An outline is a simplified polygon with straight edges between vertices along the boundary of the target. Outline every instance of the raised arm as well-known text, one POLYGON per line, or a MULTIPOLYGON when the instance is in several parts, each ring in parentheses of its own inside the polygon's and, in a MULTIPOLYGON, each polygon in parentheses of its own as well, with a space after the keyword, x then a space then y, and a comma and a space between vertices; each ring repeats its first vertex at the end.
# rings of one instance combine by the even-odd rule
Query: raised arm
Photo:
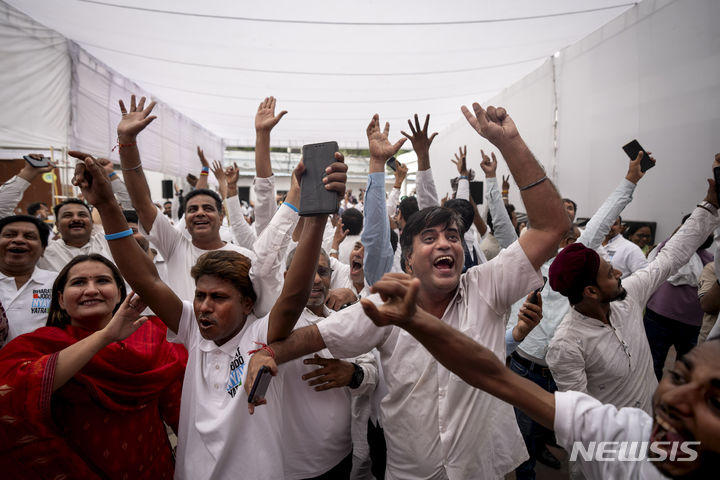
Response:
POLYGON ((454 163, 457 168, 459 176, 456 195, 456 199, 470 200, 469 176, 469 172, 467 168, 467 146, 459 147, 459 153, 455 154, 455 159, 451 159, 451 162, 454 163))
POLYGON ((420 308, 415 303, 420 280, 401 274, 388 274, 371 288, 374 293, 380 293, 385 300, 385 304, 379 307, 367 299, 360 300, 365 312, 378 326, 397 325, 410 333, 444 366, 472 386, 479 388, 522 410, 539 423, 548 428, 553 429, 555 413, 555 405, 554 396, 534 383, 513 373, 497 357, 494 353, 420 308))
POLYGON ((486 138, 498 148, 506 161, 515 180, 519 186, 523 202, 526 208, 531 227, 523 237, 519 239, 520 244, 531 263, 537 269, 548 259, 556 254, 559 242, 570 227, 570 222, 560 197, 552 182, 546 176, 544 170, 534 157, 517 130, 516 126, 504 108, 488 107, 486 111, 477 103, 473 103, 474 115, 463 105, 462 110, 471 126, 482 136, 486 138))
POLYGON ((409 118, 408 123, 412 135, 402 131, 401 133, 410 140, 418 159, 418 171, 416 175, 416 182, 418 206, 421 210, 427 207, 440 205, 430 166, 429 149, 438 132, 432 133, 428 138, 429 115, 426 115, 424 126, 420 127, 419 119, 417 113, 414 116, 415 125, 409 118))
POLYGON ((238 245, 252 250, 254 244, 257 239, 257 235, 252 227, 247 222, 244 217, 238 197, 238 189, 237 184, 239 176, 239 169, 235 163, 233 166, 227 168, 224 173, 227 181, 227 197, 225 201, 225 206, 231 229, 238 245))
POLYGON ((208 181, 209 173, 210 168, 209 163, 204 154, 204 150, 197 146, 197 152, 201 165, 201 171, 197 180, 193 188, 200 189, 207 189, 209 185, 208 181))
POLYGON ((407 176, 408 171, 408 167, 396 160, 395 182, 392 190, 388 196, 386 201, 387 215, 392 218, 395 215, 401 192, 401 188, 404 181, 407 176))
POLYGON ((385 201, 385 161, 397 153, 406 139, 400 140, 394 144, 390 143, 388 137, 390 123, 386 123, 384 131, 380 130, 379 117, 376 113, 368 126, 367 131, 370 153, 370 164, 364 210, 365 220, 365 226, 362 233, 361 240, 364 247, 364 275, 367 282, 371 285, 392 269, 394 254, 390 241, 390 228, 385 201))
POLYGON ((491 152, 491 157, 489 157, 481 150, 482 159, 481 166, 486 178, 486 198, 488 202, 488 207, 492 220, 494 235, 498 242, 501 248, 506 248, 518 238, 509 216, 502 197, 498 187, 496 175, 497 165, 497 161, 494 152, 491 152))
MULTIPOLYGON (((617 218, 628 204, 632 201, 632 196, 638 182, 642 179, 645 174, 641 169, 640 165, 643 155, 642 150, 638 155, 636 159, 630 161, 627 173, 625 177, 586 224, 585 229, 577 241, 589 248, 595 249, 600 246, 605 236, 617 218)), ((654 163, 654 158, 651 157, 654 163)))
MULTIPOLYGON (((39 168, 32 167, 27 161, 19 173, 0 186, 0 218, 2 218, 13 215, 15 209, 22 198, 25 191, 35 179, 44 173, 53 171, 57 166, 50 161, 47 167, 39 168)), ((34 154, 29 155, 41 159, 43 155, 34 154)))
MULTIPOLYGON (((324 230, 327 220, 327 214, 306 217, 298 246, 289 269, 286 273, 285 280, 280 296, 271 310, 270 314, 267 339, 269 343, 285 338, 290 334, 307 303, 316 273, 324 230)), ((326 169, 327 174, 323 180, 326 189, 336 192, 341 198, 345 190, 347 165, 345 165, 342 154, 336 151, 335 156, 336 161, 326 169)), ((304 168, 296 169, 296 175, 302 175, 304 168)))
POLYGON ((123 277, 140 297, 167 326, 172 332, 177 332, 182 310, 182 302, 172 290, 161 280, 151 259, 141 248, 133 237, 120 207, 115 200, 108 177, 92 157, 87 157, 84 161, 78 162, 73 183, 81 188, 84 198, 98 209, 108 241, 111 253, 123 277), (93 182, 88 182, 83 176, 86 171, 91 177, 93 182))
POLYGON ((147 181, 143 171, 142 164, 137 144, 137 135, 148 126, 156 117, 150 115, 156 103, 152 102, 145 108, 145 97, 142 97, 137 105, 134 94, 131 98, 130 111, 127 110, 122 100, 119 101, 122 118, 117 128, 120 160, 124 178, 127 189, 142 226, 146 231, 150 232, 157 214, 157 209, 153 203, 147 181))

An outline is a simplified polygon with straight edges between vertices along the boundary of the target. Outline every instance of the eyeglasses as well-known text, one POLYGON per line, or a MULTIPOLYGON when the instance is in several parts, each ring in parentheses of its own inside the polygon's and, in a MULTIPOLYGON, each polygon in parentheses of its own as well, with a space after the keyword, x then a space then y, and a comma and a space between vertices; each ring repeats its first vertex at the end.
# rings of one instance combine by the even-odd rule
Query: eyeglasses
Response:
POLYGON ((329 277, 332 273, 332 269, 328 267, 319 266, 316 271, 319 276, 320 274, 320 277, 329 277))

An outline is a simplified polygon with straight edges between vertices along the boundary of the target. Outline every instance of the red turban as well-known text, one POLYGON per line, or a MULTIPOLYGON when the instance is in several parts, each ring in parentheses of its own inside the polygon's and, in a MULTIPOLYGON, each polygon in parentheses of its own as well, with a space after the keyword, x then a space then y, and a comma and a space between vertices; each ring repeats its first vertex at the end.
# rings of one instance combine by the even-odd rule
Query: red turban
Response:
POLYGON ((581 243, 573 243, 561 251, 556 257, 549 269, 549 277, 550 285, 553 289, 564 296, 569 297, 575 294, 580 295, 585 286, 595 284, 600 263, 600 258, 597 252, 592 249, 588 248, 581 243))

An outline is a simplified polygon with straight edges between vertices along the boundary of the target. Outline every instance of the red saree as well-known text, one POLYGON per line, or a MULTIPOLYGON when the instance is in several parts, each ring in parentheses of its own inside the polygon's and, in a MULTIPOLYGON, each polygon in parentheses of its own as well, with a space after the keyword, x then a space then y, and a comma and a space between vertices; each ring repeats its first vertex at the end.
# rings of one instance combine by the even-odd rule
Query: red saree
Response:
POLYGON ((177 429, 182 381, 188 353, 165 340, 165 326, 155 317, 125 340, 105 347, 66 384, 53 393, 52 388, 58 352, 93 332, 70 326, 64 328, 44 327, 15 339, 0 350, 0 474, 5 478, 29 479, 112 478, 172 478, 174 470, 172 456, 163 421, 177 429))

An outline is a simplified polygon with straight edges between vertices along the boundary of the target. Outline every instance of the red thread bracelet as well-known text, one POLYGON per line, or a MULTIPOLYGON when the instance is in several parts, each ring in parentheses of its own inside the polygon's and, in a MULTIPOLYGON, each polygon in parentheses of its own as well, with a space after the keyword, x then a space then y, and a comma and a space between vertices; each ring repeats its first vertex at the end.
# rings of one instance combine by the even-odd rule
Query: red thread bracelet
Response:
POLYGON ((271 347, 264 343, 260 342, 252 342, 259 346, 260 344, 260 348, 248 351, 248 354, 251 355, 261 350, 265 350, 266 351, 270 354, 271 358, 275 359, 275 354, 271 347))
POLYGON ((135 146, 137 145, 136 141, 135 143, 127 144, 122 144, 118 142, 112 149, 112 151, 114 151, 119 148, 127 147, 131 146, 135 146))

